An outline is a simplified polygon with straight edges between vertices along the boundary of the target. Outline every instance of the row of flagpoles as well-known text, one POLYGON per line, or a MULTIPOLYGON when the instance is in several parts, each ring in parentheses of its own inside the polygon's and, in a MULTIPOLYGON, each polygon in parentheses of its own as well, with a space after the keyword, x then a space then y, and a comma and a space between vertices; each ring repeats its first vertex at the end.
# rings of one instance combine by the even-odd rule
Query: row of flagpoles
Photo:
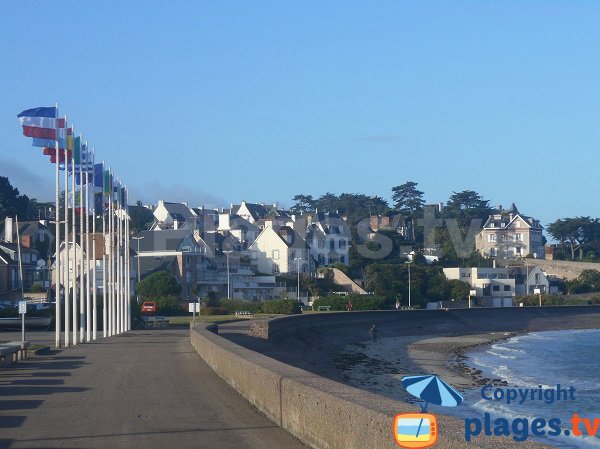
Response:
POLYGON ((41 107, 25 110, 18 115, 25 136, 33 138, 32 146, 43 148, 43 154, 50 156, 51 163, 55 164, 56 201, 55 232, 55 260, 54 271, 56 307, 56 348, 92 341, 98 338, 98 273, 100 260, 102 275, 101 293, 102 309, 102 337, 120 334, 131 329, 131 285, 129 237, 128 190, 120 181, 115 179, 112 169, 104 164, 95 162, 95 149, 89 150, 88 144, 81 135, 75 136, 74 127, 68 125, 66 116, 60 117, 56 107, 41 107), (60 193, 61 189, 60 171, 64 171, 64 217, 61 217, 60 193), (96 220, 100 215, 102 220, 102 236, 98 235, 96 220), (64 250, 61 252, 61 224, 64 224, 64 250), (79 221, 79 237, 77 231, 77 214, 79 221), (64 303, 61 299, 61 288, 64 293, 64 303))

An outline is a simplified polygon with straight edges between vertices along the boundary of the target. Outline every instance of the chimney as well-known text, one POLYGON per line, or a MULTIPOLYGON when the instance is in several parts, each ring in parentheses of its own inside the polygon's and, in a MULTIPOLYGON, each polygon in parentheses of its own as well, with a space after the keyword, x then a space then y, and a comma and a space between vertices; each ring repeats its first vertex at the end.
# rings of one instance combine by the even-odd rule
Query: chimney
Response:
POLYGON ((158 200, 158 207, 164 206, 164 200, 158 200))
POLYGON ((13 241, 13 218, 11 217, 6 217, 5 220, 5 236, 4 238, 5 242, 10 243, 14 242, 13 241))

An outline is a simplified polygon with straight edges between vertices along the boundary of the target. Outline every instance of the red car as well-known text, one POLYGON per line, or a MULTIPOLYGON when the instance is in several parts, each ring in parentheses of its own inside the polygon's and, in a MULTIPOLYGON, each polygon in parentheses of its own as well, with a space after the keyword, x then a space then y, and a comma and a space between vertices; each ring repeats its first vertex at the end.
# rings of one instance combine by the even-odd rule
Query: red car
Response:
POLYGON ((142 303, 141 309, 141 313, 144 314, 154 314, 156 313, 158 308, 156 302, 147 301, 142 303))

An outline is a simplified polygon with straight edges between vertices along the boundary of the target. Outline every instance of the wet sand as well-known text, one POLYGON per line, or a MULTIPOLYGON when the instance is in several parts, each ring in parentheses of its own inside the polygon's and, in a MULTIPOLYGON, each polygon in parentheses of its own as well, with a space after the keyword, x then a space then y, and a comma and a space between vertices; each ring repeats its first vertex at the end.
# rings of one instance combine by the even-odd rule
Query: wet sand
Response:
POLYGON ((335 357, 336 366, 342 374, 343 379, 354 386, 374 392, 394 399, 412 403, 416 401, 399 386, 402 377, 411 375, 428 374, 436 374, 457 389, 462 390, 490 383, 501 385, 506 383, 501 379, 491 379, 483 377, 481 371, 468 366, 466 353, 476 347, 493 344, 497 341, 513 337, 516 333, 499 332, 493 333, 459 336, 413 336, 382 338, 375 342, 366 341, 349 345, 335 357))

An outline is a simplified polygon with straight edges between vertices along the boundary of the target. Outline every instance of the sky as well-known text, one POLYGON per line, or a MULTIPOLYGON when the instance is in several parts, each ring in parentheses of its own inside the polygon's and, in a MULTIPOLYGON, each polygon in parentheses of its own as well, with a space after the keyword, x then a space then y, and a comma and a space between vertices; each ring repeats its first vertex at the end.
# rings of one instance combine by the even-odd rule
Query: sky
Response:
POLYGON ((391 188, 410 180, 417 182, 428 203, 446 202, 453 191, 475 190, 493 205, 517 204, 521 212, 539 219, 545 225, 559 217, 598 216, 600 113, 600 2, 595 0, 409 1, 179 1, 56 1, 48 2, 3 2, 0 8, 0 176, 7 176, 21 192, 41 200, 53 200, 55 171, 46 157, 23 136, 16 115, 24 109, 58 103, 61 111, 96 151, 97 162, 103 160, 130 189, 132 199, 155 205, 158 200, 185 201, 194 206, 224 206, 244 200, 292 206, 295 194, 360 193, 391 199, 391 188))

